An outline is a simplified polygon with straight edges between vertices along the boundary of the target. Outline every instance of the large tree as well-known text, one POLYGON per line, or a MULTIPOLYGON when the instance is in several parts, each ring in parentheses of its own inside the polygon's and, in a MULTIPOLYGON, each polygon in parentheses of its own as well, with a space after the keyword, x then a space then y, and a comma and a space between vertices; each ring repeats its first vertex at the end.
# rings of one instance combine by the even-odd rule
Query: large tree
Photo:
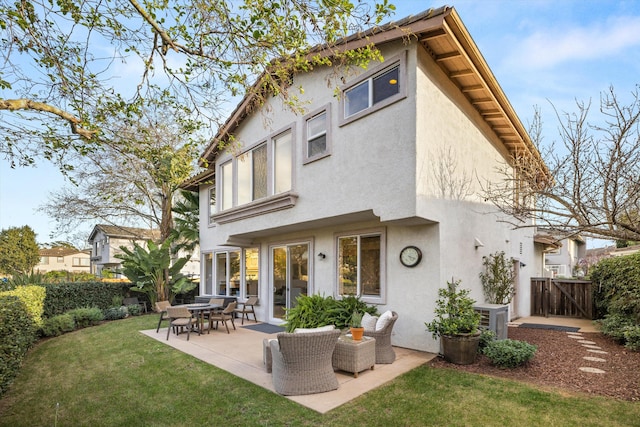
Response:
POLYGON ((598 116, 594 118, 591 103, 577 102, 577 112, 563 113, 556 111, 559 127, 559 144, 544 145, 542 139, 542 120, 538 109, 529 132, 541 151, 546 167, 527 157, 514 156, 512 163, 501 170, 504 178, 502 185, 486 185, 485 198, 495 203, 499 208, 522 222, 514 222, 516 226, 531 226, 533 218, 536 225, 543 225, 567 235, 580 233, 584 235, 615 240, 640 240, 640 98, 637 89, 632 94, 631 101, 623 103, 613 88, 601 95, 598 116))
POLYGON ((130 0, 101 1, 97 0, 73 1, 3 0, 0 4, 0 50, 3 60, 0 64, 0 131, 4 136, 0 141, 0 152, 14 165, 35 163, 40 156, 59 162, 63 170, 68 167, 64 159, 68 152, 87 153, 105 141, 105 127, 110 124, 114 133, 120 124, 106 119, 134 115, 152 98, 167 104, 187 107, 199 120, 215 120, 226 115, 221 109, 228 108, 219 101, 249 94, 257 95, 257 100, 270 95, 282 95, 293 108, 300 108, 295 91, 290 88, 290 76, 297 71, 326 63, 362 64, 379 56, 379 52, 365 42, 358 51, 342 52, 338 41, 343 37, 378 24, 395 9, 385 0, 377 4, 337 0, 300 1, 296 0, 196 1, 170 0, 161 2, 130 0), (325 44, 332 57, 313 52, 312 45, 325 44))
POLYGON ((50 217, 55 219, 59 231, 69 232, 82 222, 97 222, 117 225, 128 224, 159 229, 161 242, 168 237, 173 226, 172 210, 174 195, 178 192, 179 186, 192 173, 196 156, 201 149, 201 142, 189 136, 189 130, 197 130, 188 118, 189 112, 156 104, 136 113, 130 113, 135 119, 125 119, 120 126, 113 125, 114 131, 95 149, 68 159, 67 175, 74 183, 52 194, 42 208, 50 217))
POLYGON ((35 233, 28 225, 22 227, 11 227, 0 231, 0 273, 13 275, 26 274, 30 272, 40 261, 39 248, 36 242, 35 233))

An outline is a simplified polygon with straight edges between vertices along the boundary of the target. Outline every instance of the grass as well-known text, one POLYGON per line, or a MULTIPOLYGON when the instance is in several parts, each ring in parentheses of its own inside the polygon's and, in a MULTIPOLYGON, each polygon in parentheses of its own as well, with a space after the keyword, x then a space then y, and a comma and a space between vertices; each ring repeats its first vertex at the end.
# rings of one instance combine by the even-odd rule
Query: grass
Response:
POLYGON ((0 402, 0 426, 186 426, 223 424, 229 426, 327 426, 342 425, 391 426, 439 425, 456 426, 494 425, 561 426, 638 426, 640 404, 612 399, 546 391, 512 381, 423 366, 326 414, 322 415, 136 332, 156 327, 156 316, 149 315, 111 322, 41 342, 29 352, 19 375, 9 391, 0 402))

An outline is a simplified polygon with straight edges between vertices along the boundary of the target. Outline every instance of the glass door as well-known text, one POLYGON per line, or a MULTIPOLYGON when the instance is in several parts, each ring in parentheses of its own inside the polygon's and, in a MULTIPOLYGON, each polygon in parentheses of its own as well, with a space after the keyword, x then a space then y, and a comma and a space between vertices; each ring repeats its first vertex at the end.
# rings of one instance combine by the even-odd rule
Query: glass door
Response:
POLYGON ((309 243, 296 244, 272 247, 271 262, 273 292, 272 297, 272 317, 275 319, 285 320, 286 309, 296 306, 296 298, 300 295, 307 295, 308 289, 309 263, 309 243))

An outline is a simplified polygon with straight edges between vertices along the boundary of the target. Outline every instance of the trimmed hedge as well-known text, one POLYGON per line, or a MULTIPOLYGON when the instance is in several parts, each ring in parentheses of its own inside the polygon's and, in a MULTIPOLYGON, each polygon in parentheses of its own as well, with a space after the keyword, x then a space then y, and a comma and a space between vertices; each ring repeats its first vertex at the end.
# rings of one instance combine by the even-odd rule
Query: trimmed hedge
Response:
POLYGON ((37 327, 41 326, 43 322, 42 318, 45 298, 45 290, 42 286, 34 285, 29 286, 20 286, 13 290, 2 292, 0 295, 10 295, 18 297, 24 303, 26 311, 37 327))
POLYGON ((24 357, 28 350, 37 339, 37 327, 27 311, 27 307, 24 301, 17 295, 0 295, 0 396, 6 392, 18 372, 24 357))
POLYGON ((44 317, 52 317, 78 308, 91 307, 97 307, 104 310, 112 306, 114 297, 118 296, 121 297, 127 293, 131 285, 130 283, 96 282, 75 282, 71 283, 55 283, 42 285, 46 288, 46 296, 44 306, 44 317))

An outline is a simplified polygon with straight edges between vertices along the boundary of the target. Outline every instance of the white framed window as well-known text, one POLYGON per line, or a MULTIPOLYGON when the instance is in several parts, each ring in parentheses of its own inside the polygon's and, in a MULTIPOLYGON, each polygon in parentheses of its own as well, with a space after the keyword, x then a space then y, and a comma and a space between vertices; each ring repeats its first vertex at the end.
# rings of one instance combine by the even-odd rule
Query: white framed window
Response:
POLYGON ((221 165, 221 185, 222 201, 221 206, 222 210, 228 209, 233 207, 233 165, 232 161, 228 161, 221 165))
POLYGON ((304 149, 304 163, 308 163, 327 156, 331 154, 331 104, 327 104, 325 108, 313 112, 304 117, 305 132, 304 137, 305 146, 304 149))
POLYGON ((209 219, 208 224, 210 225, 214 224, 213 216, 216 212, 216 194, 215 183, 213 186, 208 189, 209 211, 209 219))
POLYGON ((337 273, 338 295, 357 295, 364 301, 370 303, 384 303, 386 298, 385 281, 386 272, 385 261, 385 230, 372 230, 365 232, 337 235, 337 273))
POLYGON ((236 296, 240 298, 246 298, 259 295, 259 252, 258 248, 246 248, 233 250, 209 252, 201 254, 202 258, 204 279, 202 290, 205 295, 215 295, 236 296))
POLYGON ((222 178, 221 189, 222 194, 221 211, 245 205, 255 201, 291 191, 293 184, 293 126, 285 130, 271 135, 264 141, 244 151, 234 158, 220 165, 220 174, 222 178))
POLYGON ((341 101, 342 113, 340 117, 341 125, 349 123, 373 112, 383 108, 406 97, 406 53, 391 59, 361 76, 360 78, 342 88, 342 94, 341 101))

